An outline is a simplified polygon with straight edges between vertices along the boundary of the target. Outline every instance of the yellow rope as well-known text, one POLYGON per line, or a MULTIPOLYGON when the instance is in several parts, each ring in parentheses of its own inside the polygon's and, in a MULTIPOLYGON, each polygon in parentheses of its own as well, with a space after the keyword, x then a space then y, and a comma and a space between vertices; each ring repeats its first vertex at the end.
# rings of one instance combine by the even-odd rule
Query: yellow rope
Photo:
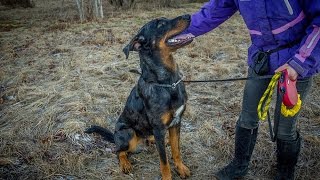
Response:
MULTIPOLYGON (((272 98, 273 91, 276 84, 281 75, 281 72, 277 72, 272 78, 269 84, 267 89, 264 93, 260 100, 257 108, 258 116, 260 120, 265 120, 267 116, 269 108, 272 98), (264 101, 265 101, 263 108, 262 106, 264 101), (266 98, 266 102, 265 100, 266 98)), ((297 104, 293 107, 289 109, 282 103, 281 108, 281 114, 286 117, 292 117, 298 113, 301 108, 302 100, 301 102, 300 96, 298 93, 298 100, 297 104)))
POLYGON ((289 109, 282 103, 281 108, 281 112, 283 116, 288 117, 292 117, 296 115, 299 111, 301 108, 301 106, 302 102, 300 98, 300 94, 298 94, 298 99, 297 104, 293 107, 289 109))
POLYGON ((272 78, 269 84, 267 89, 264 93, 260 100, 257 108, 258 116, 260 120, 265 120, 267 116, 268 110, 272 99, 272 95, 274 90, 274 88, 277 82, 281 75, 281 72, 277 72, 272 78), (264 107, 262 107, 263 103, 265 100, 266 98, 266 102, 264 103, 264 107))

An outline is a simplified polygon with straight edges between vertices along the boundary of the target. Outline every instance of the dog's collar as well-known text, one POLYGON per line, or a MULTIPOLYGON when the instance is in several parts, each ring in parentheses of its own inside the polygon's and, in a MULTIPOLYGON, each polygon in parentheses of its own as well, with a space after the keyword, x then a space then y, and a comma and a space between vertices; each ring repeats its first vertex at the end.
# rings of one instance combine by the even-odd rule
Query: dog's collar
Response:
MULTIPOLYGON (((166 84, 152 83, 153 84, 157 86, 170 88, 175 89, 179 83, 181 83, 184 78, 184 75, 180 72, 179 71, 179 76, 180 78, 175 82, 171 84, 166 84)), ((139 71, 135 69, 131 69, 130 71, 129 69, 129 72, 141 75, 143 74, 139 71)))
POLYGON ((175 89, 179 83, 181 83, 184 77, 184 75, 180 72, 179 71, 179 76, 180 78, 175 82, 171 84, 166 84, 152 83, 153 84, 157 86, 170 88, 175 89))

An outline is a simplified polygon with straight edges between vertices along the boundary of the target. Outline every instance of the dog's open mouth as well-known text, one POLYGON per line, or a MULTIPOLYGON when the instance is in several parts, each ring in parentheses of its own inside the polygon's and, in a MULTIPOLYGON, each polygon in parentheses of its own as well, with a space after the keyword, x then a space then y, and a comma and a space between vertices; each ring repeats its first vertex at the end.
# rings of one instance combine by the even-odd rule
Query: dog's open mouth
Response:
POLYGON ((182 46, 188 44, 192 42, 195 36, 190 33, 186 34, 183 34, 175 36, 172 37, 167 40, 167 44, 170 46, 182 46))

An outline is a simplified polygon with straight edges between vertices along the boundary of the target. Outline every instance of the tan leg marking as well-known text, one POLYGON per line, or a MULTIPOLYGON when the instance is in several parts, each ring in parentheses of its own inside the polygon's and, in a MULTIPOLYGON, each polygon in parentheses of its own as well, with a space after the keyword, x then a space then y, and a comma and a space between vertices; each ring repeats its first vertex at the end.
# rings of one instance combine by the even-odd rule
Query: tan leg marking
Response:
POLYGON ((188 167, 183 164, 180 154, 180 147, 179 143, 180 139, 180 134, 178 131, 177 127, 172 127, 170 128, 169 129, 169 138, 171 147, 172 155, 174 162, 174 163, 181 178, 185 178, 189 176, 190 176, 190 171, 188 167))
POLYGON ((168 161, 165 163, 163 163, 160 159, 160 167, 162 178, 162 180, 172 180, 172 178, 170 166, 168 161))
POLYGON ((169 111, 165 112, 163 115, 162 113, 161 120, 164 125, 168 125, 171 121, 173 117, 173 115, 172 111, 169 111))
POLYGON ((127 157, 127 152, 131 152, 135 151, 138 144, 140 143, 141 139, 138 137, 137 137, 135 133, 134 134, 133 138, 129 141, 129 147, 127 151, 121 151, 119 154, 119 162, 120 168, 123 172, 127 174, 131 172, 132 170, 132 166, 130 162, 127 157))

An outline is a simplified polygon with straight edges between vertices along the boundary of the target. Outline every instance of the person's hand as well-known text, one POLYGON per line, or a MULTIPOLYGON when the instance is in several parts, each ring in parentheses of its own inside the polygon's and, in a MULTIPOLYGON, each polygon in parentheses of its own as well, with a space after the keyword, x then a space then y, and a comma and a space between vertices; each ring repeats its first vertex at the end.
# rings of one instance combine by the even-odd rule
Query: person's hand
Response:
POLYGON ((289 79, 293 81, 295 81, 297 79, 298 75, 298 74, 295 69, 294 69, 289 65, 287 63, 283 65, 279 67, 279 68, 275 70, 275 72, 279 72, 284 70, 287 69, 289 79))

